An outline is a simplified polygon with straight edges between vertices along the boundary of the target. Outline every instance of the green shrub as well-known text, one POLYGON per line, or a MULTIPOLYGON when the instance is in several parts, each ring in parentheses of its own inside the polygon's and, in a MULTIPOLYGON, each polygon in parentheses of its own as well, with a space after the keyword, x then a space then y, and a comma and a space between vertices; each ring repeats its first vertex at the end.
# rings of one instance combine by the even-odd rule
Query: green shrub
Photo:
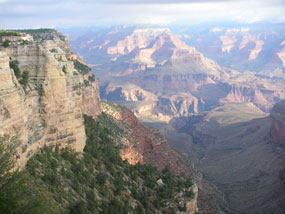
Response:
POLYGON ((28 86, 29 78, 29 71, 25 70, 26 71, 23 71, 21 76, 21 80, 19 81, 21 85, 25 88, 28 86))
POLYGON ((84 84, 87 88, 90 84, 88 80, 84 80, 84 84))
POLYGON ((103 186, 105 183, 107 179, 107 175, 103 173, 99 173, 96 177, 96 179, 99 185, 103 186))
POLYGON ((10 41, 6 39, 3 43, 2 46, 5 48, 9 47, 10 43, 10 41))
POLYGON ((65 64, 62 68, 63 73, 65 73, 66 75, 67 70, 66 72, 66 68, 65 64))
POLYGON ((0 30, 0 38, 4 36, 20 36, 20 34, 19 33, 14 31, 10 31, 0 30))
POLYGON ((84 201, 80 201, 76 203, 72 206, 71 206, 70 210, 70 214, 88 214, 88 212, 86 204, 84 201))
POLYGON ((88 74, 91 70, 88 66, 83 64, 76 60, 72 61, 74 62, 74 66, 76 70, 77 70, 82 74, 88 74))
POLYGON ((95 82, 95 77, 96 76, 92 75, 88 77, 88 80, 91 82, 95 82))
POLYGON ((1 165, 0 170, 0 190, 2 186, 3 185, 10 179, 12 175, 11 176, 10 170, 14 167, 15 161, 14 154, 15 156, 15 148, 14 148, 12 143, 8 141, 8 136, 6 137, 0 137, 0 161, 1 165))
POLYGON ((22 40, 21 43, 21 45, 25 45, 29 44, 29 41, 27 40, 22 40))
POLYGON ((19 64, 19 62, 17 60, 13 60, 9 62, 9 64, 10 68, 14 70, 14 73, 17 79, 19 79, 21 76, 21 72, 18 66, 19 64))

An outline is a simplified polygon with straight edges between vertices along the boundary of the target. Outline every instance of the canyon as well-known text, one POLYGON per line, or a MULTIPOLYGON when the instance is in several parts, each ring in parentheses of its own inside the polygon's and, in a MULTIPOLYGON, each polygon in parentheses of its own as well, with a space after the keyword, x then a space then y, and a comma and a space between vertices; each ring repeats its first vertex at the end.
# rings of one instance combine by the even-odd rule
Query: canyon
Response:
POLYGON ((156 166, 160 171, 168 167, 178 176, 186 175, 194 180, 192 188, 193 197, 185 202, 185 213, 193 214, 197 209, 198 186, 201 180, 201 175, 196 171, 188 158, 176 152, 170 148, 167 141, 157 130, 142 125, 131 111, 124 108, 101 101, 97 80, 85 63, 70 51, 68 38, 56 31, 49 29, 16 31, 11 35, 5 36, 4 40, 9 40, 9 46, 0 46, 0 131, 1 139, 16 149, 16 166, 23 170, 29 160, 44 148, 61 149, 66 147, 76 152, 83 153, 87 137, 84 123, 83 115, 89 116, 96 120, 99 115, 105 114, 112 118, 110 126, 111 132, 117 131, 111 127, 119 127, 121 135, 112 134, 116 143, 122 147, 120 152, 122 159, 133 165, 140 163, 156 166))
MULTIPOLYGON (((282 129, 284 125, 284 100, 275 105, 270 115, 264 113, 251 103, 230 103, 196 115, 184 118, 177 118, 172 120, 168 128, 164 128, 164 133, 172 147, 184 152, 188 153, 194 162, 197 169, 202 172, 204 181, 206 188, 206 192, 214 193, 213 189, 217 189, 223 193, 218 203, 222 204, 226 201, 235 212, 240 213, 280 213, 284 212, 284 162, 285 160, 284 147, 282 143, 284 139, 282 129), (207 187, 209 181, 214 187, 207 187)), ((203 188, 199 191, 202 192, 203 188)))
POLYGON ((284 47, 284 25, 257 25, 217 27, 205 26, 162 28, 138 25, 139 26, 120 26, 93 32, 88 32, 71 41, 72 49, 90 65, 99 82, 101 98, 112 103, 117 103, 131 109, 140 121, 161 131, 168 141, 171 147, 189 157, 195 164, 195 168, 204 175, 199 187, 198 208, 203 213, 284 213, 284 101, 285 97, 283 51, 284 47))
MULTIPOLYGON (((267 66, 268 69, 257 72, 248 68, 240 69, 236 66, 230 66, 217 60, 213 55, 219 56, 224 63, 235 57, 221 55, 220 52, 227 54, 235 49, 230 48, 231 41, 228 34, 238 37, 241 33, 243 37, 235 42, 235 47, 238 43, 241 50, 248 49, 248 44, 255 40, 259 46, 251 50, 250 58, 247 62, 259 60, 258 56, 263 53, 261 42, 255 38, 256 31, 227 29, 223 31, 210 31, 219 34, 213 38, 198 32, 180 32, 176 29, 177 34, 172 33, 169 28, 158 28, 147 26, 120 26, 98 32, 87 33, 75 40, 71 41, 72 49, 89 64, 99 80, 101 98, 124 105, 133 110, 142 121, 154 121, 169 122, 172 118, 189 116, 229 102, 250 102, 265 112, 269 112, 276 102, 285 98, 283 71, 284 67, 282 63, 276 63, 274 67, 267 66), (209 54, 212 49, 207 46, 209 42, 222 45, 214 48, 212 55, 209 54)), ((263 40, 264 46, 271 45, 271 40, 263 40)), ((283 56, 274 52, 276 57, 283 56)), ((278 35, 283 39, 283 34, 278 35)))
MULTIPOLYGON (((261 34, 255 37, 255 31, 242 28, 236 29, 212 29, 213 38, 208 40, 219 46, 214 49, 205 49, 208 43, 204 43, 208 37, 207 32, 204 39, 196 37, 198 33, 185 31, 174 34, 170 29, 140 26, 120 26, 98 32, 88 33, 71 42, 72 52, 69 48, 69 41, 64 35, 54 30, 37 30, 17 31, 17 35, 4 37, 10 41, 8 47, 0 46, 0 131, 1 139, 12 143, 16 150, 17 167, 24 168, 27 162, 43 147, 58 148, 71 148, 82 154, 87 139, 83 115, 91 116, 95 120, 99 117, 104 117, 104 125, 110 129, 114 140, 120 147, 120 157, 133 165, 144 164, 156 166, 160 171, 167 167, 178 176, 190 176, 194 182, 192 188, 193 198, 187 202, 186 213, 194 213, 199 209, 203 213, 282 213, 284 209, 284 132, 285 94, 282 57, 283 43, 278 41, 278 48, 270 53, 274 61, 264 61, 264 69, 259 70, 251 64, 260 59, 270 42, 261 34), (235 52, 238 44, 239 49, 249 54, 238 66, 231 62, 232 66, 219 62, 218 56, 224 63, 228 57, 230 61, 243 52, 235 52), (210 54, 209 50, 217 50, 215 57, 210 54), (85 64, 85 59, 92 70, 85 64)), ((282 34, 277 34, 283 42, 282 34)))

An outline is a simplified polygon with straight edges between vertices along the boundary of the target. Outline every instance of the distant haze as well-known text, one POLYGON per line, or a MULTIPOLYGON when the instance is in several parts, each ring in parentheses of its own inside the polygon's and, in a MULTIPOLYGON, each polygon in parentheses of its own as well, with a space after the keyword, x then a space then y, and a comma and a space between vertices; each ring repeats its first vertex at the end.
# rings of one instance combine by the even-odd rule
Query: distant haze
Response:
POLYGON ((9 29, 32 28, 41 28, 48 27, 52 28, 75 27, 80 27, 125 24, 157 24, 161 25, 172 24, 195 24, 209 22, 215 22, 232 21, 240 23, 270 22, 277 23, 285 23, 285 0, 94 0, 0 0, 0 28, 9 29))

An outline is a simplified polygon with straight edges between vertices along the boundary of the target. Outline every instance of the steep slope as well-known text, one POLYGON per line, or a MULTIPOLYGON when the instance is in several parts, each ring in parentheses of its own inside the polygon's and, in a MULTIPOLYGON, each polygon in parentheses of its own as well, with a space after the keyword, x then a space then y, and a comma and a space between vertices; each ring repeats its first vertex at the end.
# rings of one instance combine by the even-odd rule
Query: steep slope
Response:
POLYGON ((167 167, 162 172, 151 166, 139 164, 135 165, 131 165, 126 161, 122 160, 119 153, 120 147, 115 140, 120 129, 115 123, 110 122, 112 119, 103 113, 97 117, 96 122, 92 117, 84 116, 85 129, 87 138, 86 145, 83 153, 77 153, 73 150, 66 148, 61 150, 57 147, 53 150, 47 147, 42 149, 28 161, 27 167, 19 173, 15 174, 7 183, 2 183, 2 177, 0 177, 0 207, 1 213, 9 214, 12 213, 66 213, 70 214, 113 213, 121 214, 130 213, 169 213, 193 214, 197 208, 192 205, 196 201, 193 189, 193 184, 190 178, 181 175, 176 177, 167 167))
POLYGON ((191 177, 193 181, 193 191, 194 195, 192 200, 187 203, 187 213, 194 213, 197 209, 198 187, 202 179, 201 174, 196 171, 192 162, 187 157, 176 152, 169 146, 167 140, 162 136, 158 130, 142 125, 130 110, 115 104, 109 104, 105 102, 102 102, 103 113, 111 117, 110 119, 105 121, 105 127, 111 127, 116 126, 118 131, 114 134, 116 141, 123 145, 122 149, 120 150, 120 154, 123 160, 128 160, 129 163, 133 165, 140 163, 154 166, 161 170, 165 169, 167 167, 178 176, 184 176, 191 177))
POLYGON ((175 117, 187 116, 204 111, 228 102, 252 102, 263 111, 269 112, 275 102, 285 98, 284 79, 269 77, 261 73, 243 72, 241 73, 231 69, 222 67, 196 50, 193 46, 189 46, 181 40, 178 36, 173 34, 169 29, 165 29, 146 26, 133 26, 129 27, 119 27, 94 33, 87 34, 76 41, 72 41, 72 48, 88 62, 99 80, 101 97, 111 102, 118 102, 131 108, 141 120, 158 120, 166 122, 175 117))
MULTIPOLYGON (((175 133, 178 136, 187 134, 189 138, 188 142, 176 141, 169 139, 170 143, 173 147, 184 151, 188 151, 189 157, 196 157, 196 166, 202 173, 205 180, 224 193, 224 199, 228 203, 229 207, 241 213, 284 213, 284 181, 283 177, 284 167, 284 151, 280 144, 274 143, 270 136, 270 130, 274 129, 275 123, 273 118, 267 116, 250 103, 248 104, 228 104, 190 118, 173 120, 172 125, 180 134, 175 133)), ((279 132, 273 132, 276 136, 284 134, 280 129, 279 132)), ((279 104, 272 109, 279 109, 283 105, 279 104)), ((209 191, 207 184, 205 191, 209 191)))
POLYGON ((85 87, 84 82, 84 75, 74 68, 74 64, 71 58, 71 53, 68 48, 68 40, 61 34, 53 30, 39 31, 32 31, 34 39, 31 36, 29 41, 23 40, 27 34, 23 33, 13 37, 4 37, 11 41, 9 47, 0 47, 1 64, 0 67, 1 80, 0 109, 1 107, 0 125, 1 135, 7 135, 12 138, 16 137, 17 151, 17 158, 20 166, 24 166, 26 162, 38 149, 44 145, 64 147, 68 145, 78 151, 82 151, 85 145, 86 135, 85 137, 82 113, 88 113, 95 118, 101 111, 98 85, 96 81, 90 82, 89 86, 85 87), (96 104, 94 106, 86 105, 86 103, 96 104), (47 36, 48 40, 44 40, 47 36))
POLYGON ((104 113, 111 116, 119 127, 125 132, 116 140, 120 140, 125 147, 121 150, 121 154, 123 159, 127 159, 131 164, 144 163, 156 166, 157 168, 162 170, 168 165, 172 171, 179 175, 182 174, 190 175, 195 173, 193 168, 191 168, 191 163, 187 163, 187 158, 179 155, 172 150, 169 146, 166 139, 161 135, 159 131, 141 124, 131 111, 125 108, 119 106, 115 104, 110 105, 110 104, 103 102, 102 104, 104 113))

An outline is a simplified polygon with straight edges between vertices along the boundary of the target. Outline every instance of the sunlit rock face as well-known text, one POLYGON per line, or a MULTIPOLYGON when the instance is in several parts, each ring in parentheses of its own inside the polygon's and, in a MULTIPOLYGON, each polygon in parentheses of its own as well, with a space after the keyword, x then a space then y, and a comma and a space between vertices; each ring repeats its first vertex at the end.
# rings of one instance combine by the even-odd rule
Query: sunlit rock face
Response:
POLYGON ((83 151, 86 139, 82 115, 83 113, 87 113, 95 118, 101 111, 98 86, 97 81, 91 82, 87 88, 84 84, 84 75, 74 68, 73 62, 70 58, 71 52, 69 48, 68 40, 62 35, 56 31, 52 31, 38 36, 39 37, 24 44, 17 41, 11 43, 8 48, 0 47, 0 89, 0 135, 10 137, 10 142, 14 143, 17 149, 17 162, 21 168, 27 161, 37 150, 45 145, 52 147, 57 145, 60 147, 70 147, 78 151, 83 151), (27 86, 24 87, 17 79, 14 73, 14 70, 9 67, 9 62, 18 60, 20 71, 29 71, 29 80, 27 86), (46 38, 41 41, 41 37, 46 38))

